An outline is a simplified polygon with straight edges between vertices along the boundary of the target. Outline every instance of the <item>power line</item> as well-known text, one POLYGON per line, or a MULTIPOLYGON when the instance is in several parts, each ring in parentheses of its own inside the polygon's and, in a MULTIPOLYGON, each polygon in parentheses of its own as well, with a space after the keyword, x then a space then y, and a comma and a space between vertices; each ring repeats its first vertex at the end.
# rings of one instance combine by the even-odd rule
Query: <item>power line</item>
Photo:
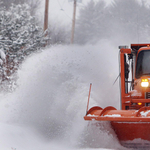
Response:
MULTIPOLYGON (((58 3, 60 7, 60 10, 63 11, 64 14, 71 20, 73 19, 68 15, 67 14, 60 3, 59 0, 57 0, 58 3)), ((63 2, 63 6, 65 2, 65 0, 63 2)))
MULTIPOLYGON (((59 0, 57 0, 58 3, 61 9, 64 7, 60 4, 59 0)), ((65 0, 63 2, 63 6, 65 2, 65 0)))

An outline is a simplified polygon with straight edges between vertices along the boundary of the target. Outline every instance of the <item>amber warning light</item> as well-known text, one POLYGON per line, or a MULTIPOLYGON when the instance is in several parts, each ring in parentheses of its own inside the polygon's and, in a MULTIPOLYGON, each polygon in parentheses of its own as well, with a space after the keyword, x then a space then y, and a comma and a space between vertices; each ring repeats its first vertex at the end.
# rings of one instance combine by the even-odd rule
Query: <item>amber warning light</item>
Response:
POLYGON ((142 87, 148 87, 149 86, 149 82, 148 79, 142 79, 141 84, 142 87))
POLYGON ((138 105, 142 105, 142 103, 138 103, 138 105))

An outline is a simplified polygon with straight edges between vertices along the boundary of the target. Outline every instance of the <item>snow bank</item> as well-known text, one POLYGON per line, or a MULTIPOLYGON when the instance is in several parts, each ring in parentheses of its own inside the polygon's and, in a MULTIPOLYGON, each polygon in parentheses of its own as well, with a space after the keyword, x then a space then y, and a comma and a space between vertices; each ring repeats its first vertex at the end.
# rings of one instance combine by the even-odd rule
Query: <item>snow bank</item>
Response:
POLYGON ((0 139, 0 149, 3 150, 34 150, 32 149, 40 150, 44 148, 46 148, 46 144, 43 142, 41 142, 41 140, 38 135, 34 130, 35 129, 30 129, 21 127, 17 125, 12 125, 8 124, 0 123, 0 130, 1 134, 0 139))

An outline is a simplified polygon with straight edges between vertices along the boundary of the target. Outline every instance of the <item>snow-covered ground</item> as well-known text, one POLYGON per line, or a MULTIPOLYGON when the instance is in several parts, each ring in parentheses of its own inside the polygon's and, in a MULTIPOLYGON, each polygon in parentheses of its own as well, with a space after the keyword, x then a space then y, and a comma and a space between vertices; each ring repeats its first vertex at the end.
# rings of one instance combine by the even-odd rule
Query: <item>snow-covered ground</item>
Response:
POLYGON ((75 46, 58 46, 49 48, 31 56, 24 63, 18 73, 19 78, 18 81, 18 87, 15 92, 8 94, 0 94, 0 150, 62 150, 73 149, 77 150, 110 149, 121 150, 125 149, 119 144, 113 131, 110 127, 109 122, 100 122, 102 123, 93 122, 89 123, 82 118, 85 115, 89 86, 92 82, 92 89, 90 101, 90 107, 94 105, 98 105, 102 107, 109 105, 119 108, 119 97, 118 82, 114 86, 112 85, 118 74, 118 52, 117 48, 107 41, 101 41, 97 45, 75 46))

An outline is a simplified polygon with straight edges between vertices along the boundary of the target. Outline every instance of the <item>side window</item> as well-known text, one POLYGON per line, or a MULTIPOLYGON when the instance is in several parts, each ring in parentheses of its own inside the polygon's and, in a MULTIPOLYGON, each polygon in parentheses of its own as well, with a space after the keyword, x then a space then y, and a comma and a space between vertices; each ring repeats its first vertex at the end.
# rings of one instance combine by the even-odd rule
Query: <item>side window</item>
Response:
POLYGON ((137 59, 136 70, 136 78, 140 78, 143 73, 142 63, 143 59, 143 55, 144 53, 142 50, 138 55, 137 59))

